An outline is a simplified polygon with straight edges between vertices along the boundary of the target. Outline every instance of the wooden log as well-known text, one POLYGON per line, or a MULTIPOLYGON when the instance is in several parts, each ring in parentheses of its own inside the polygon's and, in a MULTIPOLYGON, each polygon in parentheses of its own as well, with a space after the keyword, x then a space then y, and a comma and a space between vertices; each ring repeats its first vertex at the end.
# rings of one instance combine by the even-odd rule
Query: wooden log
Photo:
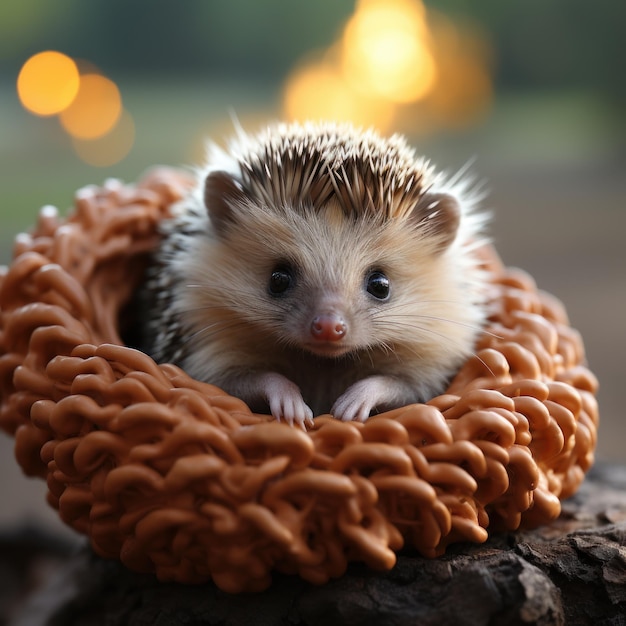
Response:
MULTIPOLYGON (((577 494, 563 504, 562 516, 553 523, 535 530, 495 534, 483 545, 452 545, 445 556, 431 561, 406 552, 399 555, 397 565, 389 572, 376 572, 354 564, 345 575, 318 588, 295 577, 276 575, 269 590, 256 594, 229 595, 210 584, 193 586, 159 583, 153 576, 133 574, 116 562, 96 558, 87 547, 70 558, 57 556, 55 572, 50 570, 50 553, 40 546, 41 558, 48 558, 49 580, 14 611, 12 626, 68 626, 109 624, 158 625, 192 624, 254 626, 286 624, 308 625, 331 624, 393 625, 500 624, 588 624, 626 624, 626 466, 599 464, 591 471, 577 494)), ((29 574, 13 549, 13 565, 5 548, 0 545, 4 576, 29 574)), ((31 570, 38 561, 30 549, 31 570)))

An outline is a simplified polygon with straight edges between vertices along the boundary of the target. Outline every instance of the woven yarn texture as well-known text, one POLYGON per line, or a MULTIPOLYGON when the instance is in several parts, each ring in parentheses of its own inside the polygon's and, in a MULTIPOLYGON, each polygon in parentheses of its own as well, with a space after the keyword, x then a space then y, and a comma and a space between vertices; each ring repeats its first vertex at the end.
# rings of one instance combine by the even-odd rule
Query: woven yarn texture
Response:
POLYGON ((428 557, 440 556, 452 541, 484 542, 488 531, 545 523, 560 515, 560 499, 573 495, 593 461, 598 421, 595 377, 585 366, 583 345, 558 300, 538 290, 529 275, 502 267, 493 249, 484 249, 484 264, 492 270, 489 322, 475 349, 445 393, 424 404, 409 405, 371 418, 364 424, 342 422, 320 415, 307 433, 253 413, 243 402, 210 385, 196 381, 171 364, 158 365, 144 353, 124 345, 122 337, 131 314, 127 305, 140 285, 152 251, 158 244, 158 224, 193 183, 186 174, 169 168, 152 171, 134 186, 112 181, 77 191, 74 211, 65 219, 45 207, 31 233, 17 236, 12 264, 0 270, 0 426, 15 438, 15 455, 25 474, 47 479, 49 501, 68 525, 89 536, 94 551, 105 557, 119 559, 134 571, 155 572, 159 579, 193 583, 211 580, 228 592, 259 591, 270 585, 272 570, 298 575, 316 584, 341 575, 352 560, 377 569, 391 569, 401 548, 409 547, 428 557))

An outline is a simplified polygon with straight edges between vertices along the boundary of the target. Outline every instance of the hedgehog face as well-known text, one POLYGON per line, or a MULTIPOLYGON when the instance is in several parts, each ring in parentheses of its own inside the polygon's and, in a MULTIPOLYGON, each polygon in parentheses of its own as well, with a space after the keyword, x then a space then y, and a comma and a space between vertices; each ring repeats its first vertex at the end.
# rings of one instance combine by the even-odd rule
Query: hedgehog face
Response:
MULTIPOLYGON (((241 341, 243 333, 254 338, 255 348, 261 342, 272 353, 282 346, 330 358, 376 350, 390 351, 400 343, 420 343, 419 326, 409 321, 422 311, 422 339, 432 343, 432 320, 446 318, 441 302, 449 301, 453 282, 444 270, 445 264, 440 233, 411 222, 410 216, 373 220, 369 214, 348 215, 337 202, 329 201, 322 207, 264 206, 262 201, 245 196, 236 197, 236 191, 222 189, 219 203, 214 197, 211 204, 217 211, 215 241, 198 254, 198 273, 193 282, 202 287, 192 292, 194 300, 187 308, 199 312, 197 326, 206 325, 210 315, 220 315, 220 321, 211 324, 222 327, 224 336, 241 341), (438 285, 433 289, 432 274, 438 285)), ((220 187, 226 182, 220 175, 220 187)))
MULTIPOLYGON (((324 211, 265 208, 250 203, 241 209, 223 234, 223 244, 218 245, 221 254, 228 256, 230 292, 226 298, 232 299, 230 309, 236 314, 243 312, 247 322, 265 336, 274 338, 275 344, 303 350, 319 356, 336 357, 364 348, 371 343, 371 315, 379 310, 391 296, 392 286, 382 263, 371 253, 379 229, 366 220, 349 219, 330 206, 324 211), (243 307, 239 297, 244 293, 248 305, 243 307)), ((223 256, 219 265, 225 265, 223 256)))
POLYGON ((175 327, 160 354, 167 359, 171 353, 189 374, 257 402, 259 390, 252 379, 275 373, 290 380, 319 411, 328 411, 335 400, 365 376, 394 376, 408 384, 412 399, 428 397, 442 385, 472 350, 474 340, 484 319, 485 277, 475 250, 482 245, 481 230, 486 217, 475 210, 478 198, 459 177, 447 181, 398 137, 382 138, 375 133, 333 123, 273 126, 255 136, 242 134, 224 150, 213 147, 196 189, 172 220, 162 255, 162 266, 168 271, 162 282, 168 287, 166 319, 158 324, 175 327))
POLYGON ((474 262, 465 250, 480 222, 468 216, 473 206, 461 186, 458 194, 398 137, 386 139, 345 126, 304 126, 280 126, 256 137, 241 136, 228 152, 213 151, 200 188, 207 219, 207 236, 199 239, 185 256, 193 289, 182 294, 180 307, 189 333, 215 352, 220 350, 242 356, 240 360, 269 360, 282 349, 334 358, 357 353, 369 361, 383 353, 402 361, 402 353, 426 360, 436 354, 464 355, 469 349, 482 314, 473 304, 477 301, 474 262))

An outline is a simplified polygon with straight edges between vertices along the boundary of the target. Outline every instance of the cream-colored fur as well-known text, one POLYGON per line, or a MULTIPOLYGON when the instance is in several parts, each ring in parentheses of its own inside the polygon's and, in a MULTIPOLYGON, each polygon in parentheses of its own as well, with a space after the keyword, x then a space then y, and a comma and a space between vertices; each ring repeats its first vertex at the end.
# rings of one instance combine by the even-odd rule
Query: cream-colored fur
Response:
POLYGON ((461 183, 450 184, 414 155, 399 137, 388 140, 344 126, 310 126, 274 127, 256 138, 240 137, 229 152, 212 151, 208 166, 199 174, 199 187, 168 228, 173 243, 164 246, 162 264, 172 289, 169 312, 180 326, 180 345, 160 352, 163 359, 176 352, 180 365, 195 378, 216 384, 259 410, 270 410, 277 418, 302 423, 313 415, 332 411, 340 419, 366 419, 372 411, 425 400, 441 392, 451 376, 470 353, 485 316, 482 305, 484 277, 473 254, 484 219, 475 209, 475 201, 461 183), (204 182, 215 172, 227 172, 240 190, 223 200, 224 225, 211 224, 203 199, 204 182), (331 347, 342 354, 327 357, 311 334, 312 319, 321 313, 334 315, 345 321, 346 335, 331 347), (433 192, 452 196, 459 211, 459 227, 451 226, 452 238, 436 209, 415 220, 416 204, 433 192), (287 293, 272 297, 267 284, 274 268, 282 262, 294 269, 294 281, 287 293), (382 270, 390 282, 390 299, 381 302, 366 291, 366 277, 372 270, 382 270), (193 226, 186 235, 176 228, 176 222, 193 226))

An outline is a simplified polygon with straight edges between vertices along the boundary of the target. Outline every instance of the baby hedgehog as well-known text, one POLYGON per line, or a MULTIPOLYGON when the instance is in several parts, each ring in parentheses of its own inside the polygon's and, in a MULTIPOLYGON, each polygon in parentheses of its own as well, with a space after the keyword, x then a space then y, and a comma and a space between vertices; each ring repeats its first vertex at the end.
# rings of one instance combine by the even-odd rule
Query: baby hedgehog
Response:
POLYGON ((426 400, 443 391, 450 378, 470 353, 484 319, 484 273, 474 252, 480 246, 484 215, 475 210, 476 198, 462 181, 447 180, 410 149, 401 137, 381 138, 376 132, 329 124, 277 125, 251 137, 241 132, 226 151, 211 145, 206 167, 199 172, 197 189, 174 210, 174 217, 163 225, 164 238, 146 286, 151 296, 148 351, 157 361, 177 363, 193 378, 211 383, 244 400, 254 410, 302 427, 316 415, 331 412, 337 419, 365 421, 371 413, 426 400))

